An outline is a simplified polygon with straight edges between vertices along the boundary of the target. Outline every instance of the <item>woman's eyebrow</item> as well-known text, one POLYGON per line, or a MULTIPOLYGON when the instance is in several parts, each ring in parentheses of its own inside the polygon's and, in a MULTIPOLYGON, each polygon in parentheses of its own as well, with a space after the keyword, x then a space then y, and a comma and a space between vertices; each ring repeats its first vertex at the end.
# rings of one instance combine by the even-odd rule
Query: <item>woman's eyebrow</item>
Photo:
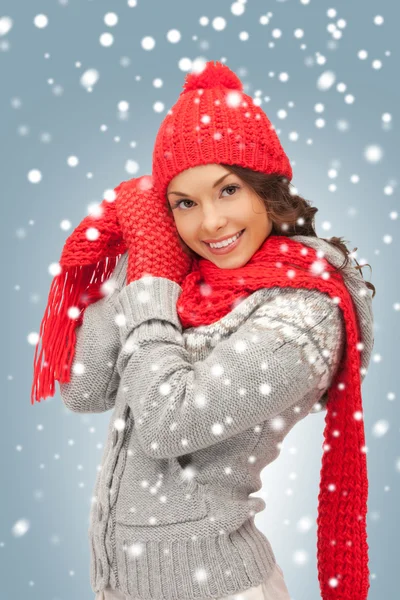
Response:
MULTIPOLYGON (((231 174, 230 172, 229 172, 217 180, 213 185, 213 189, 222 182, 225 178, 231 174)), ((170 194, 174 194, 180 196, 190 196, 189 194, 185 194, 180 192, 169 192, 168 191, 167 196, 170 194)))

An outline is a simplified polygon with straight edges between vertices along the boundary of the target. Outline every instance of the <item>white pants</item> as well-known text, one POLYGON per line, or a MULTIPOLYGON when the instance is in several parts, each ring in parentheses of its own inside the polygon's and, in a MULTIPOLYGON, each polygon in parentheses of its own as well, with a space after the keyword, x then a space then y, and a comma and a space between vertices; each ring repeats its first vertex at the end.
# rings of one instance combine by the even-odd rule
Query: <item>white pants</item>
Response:
MULTIPOLYGON (((278 564, 276 564, 275 567, 267 581, 260 584, 260 585, 250 588, 243 592, 221 598, 218 600, 290 600, 290 595, 285 583, 283 573, 278 564)), ((114 590, 108 587, 105 590, 96 594, 95 600, 126 600, 126 596, 118 590, 114 590)))

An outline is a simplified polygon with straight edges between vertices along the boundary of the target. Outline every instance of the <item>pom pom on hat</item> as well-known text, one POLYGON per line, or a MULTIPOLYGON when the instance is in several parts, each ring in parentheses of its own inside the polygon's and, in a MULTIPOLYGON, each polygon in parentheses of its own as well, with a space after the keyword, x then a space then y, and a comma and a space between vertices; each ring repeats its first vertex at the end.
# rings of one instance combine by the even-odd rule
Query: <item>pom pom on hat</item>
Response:
POLYGON ((223 87, 234 90, 243 91, 243 87, 241 82, 237 75, 226 66, 218 62, 214 63, 211 61, 205 64, 205 68, 199 73, 194 72, 187 75, 186 78, 181 95, 189 91, 200 89, 211 89, 217 87, 223 87))

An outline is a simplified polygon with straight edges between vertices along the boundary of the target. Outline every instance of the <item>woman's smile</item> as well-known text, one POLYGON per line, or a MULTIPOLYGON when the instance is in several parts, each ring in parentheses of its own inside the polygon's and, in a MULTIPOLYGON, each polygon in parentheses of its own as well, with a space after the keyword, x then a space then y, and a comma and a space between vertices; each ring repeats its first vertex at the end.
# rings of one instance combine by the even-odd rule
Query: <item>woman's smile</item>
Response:
POLYGON ((203 242, 206 246, 210 252, 216 255, 221 255, 226 254, 232 251, 239 246, 241 240, 245 231, 245 229, 241 230, 240 234, 236 239, 236 240, 232 242, 227 245, 220 248, 212 247, 210 245, 205 242, 203 242))

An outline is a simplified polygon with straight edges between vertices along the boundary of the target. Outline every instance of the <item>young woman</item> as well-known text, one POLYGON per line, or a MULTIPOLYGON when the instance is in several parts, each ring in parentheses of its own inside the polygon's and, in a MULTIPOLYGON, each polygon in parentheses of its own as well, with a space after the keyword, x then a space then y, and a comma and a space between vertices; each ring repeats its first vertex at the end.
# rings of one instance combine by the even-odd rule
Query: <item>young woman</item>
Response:
POLYGON ((373 319, 368 284, 352 261, 341 239, 324 240, 315 234, 313 218, 317 209, 290 191, 291 166, 266 115, 243 92, 239 79, 225 65, 209 63, 202 73, 187 76, 185 88, 159 129, 154 149, 152 175, 120 183, 114 202, 103 202, 101 218, 86 217, 66 242, 60 262, 62 270, 50 290, 49 307, 41 326, 42 351, 36 365, 32 400, 54 394, 54 381, 58 379, 63 401, 72 411, 88 413, 113 409, 100 472, 97 477, 90 520, 91 584, 97 600, 199 600, 205 598, 256 600, 290 600, 290 595, 268 538, 255 527, 254 516, 265 508, 263 499, 249 496, 261 488, 260 471, 278 457, 283 439, 295 424, 313 412, 326 411, 318 519, 318 576, 323 600, 366 600, 369 585, 366 528, 367 478, 361 390, 373 347, 373 319))

